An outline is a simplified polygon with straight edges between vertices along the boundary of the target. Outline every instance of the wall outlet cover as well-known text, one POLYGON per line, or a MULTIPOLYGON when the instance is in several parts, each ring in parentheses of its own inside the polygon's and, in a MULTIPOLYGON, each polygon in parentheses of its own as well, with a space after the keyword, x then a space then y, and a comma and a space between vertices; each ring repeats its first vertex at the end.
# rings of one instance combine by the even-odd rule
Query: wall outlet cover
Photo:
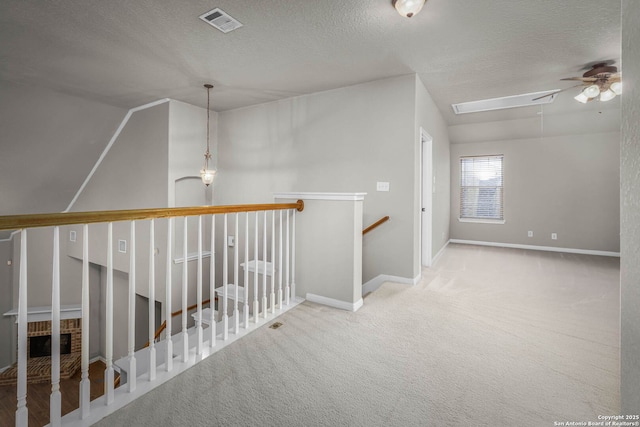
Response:
POLYGON ((557 240, 557 233, 551 233, 551 239, 553 240, 557 240))
POLYGON ((387 192, 390 191, 390 183, 388 182, 377 182, 377 188, 376 186, 377 191, 383 191, 387 192))

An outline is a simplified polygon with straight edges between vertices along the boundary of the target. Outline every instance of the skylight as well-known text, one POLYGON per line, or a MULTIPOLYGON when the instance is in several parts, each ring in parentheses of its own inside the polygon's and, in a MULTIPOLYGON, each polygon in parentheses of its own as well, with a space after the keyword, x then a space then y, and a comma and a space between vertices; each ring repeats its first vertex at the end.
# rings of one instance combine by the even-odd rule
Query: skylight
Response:
POLYGON ((544 104, 553 102, 559 89, 558 89, 497 98, 496 98, 452 104, 452 108, 456 114, 462 114, 478 112, 512 108, 544 104))

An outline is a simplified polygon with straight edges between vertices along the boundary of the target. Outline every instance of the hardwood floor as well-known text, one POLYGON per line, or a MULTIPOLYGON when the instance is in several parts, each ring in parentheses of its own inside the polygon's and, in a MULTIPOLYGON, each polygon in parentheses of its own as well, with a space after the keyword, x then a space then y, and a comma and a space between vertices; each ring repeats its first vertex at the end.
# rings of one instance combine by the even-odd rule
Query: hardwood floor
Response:
MULTIPOLYGON (((29 413, 29 426, 42 426, 49 423, 49 403, 51 388, 51 383, 42 383, 38 384, 27 384, 27 406, 29 413)), ((15 385, 9 386, 0 386, 0 427, 10 427, 15 425, 15 414, 17 402, 15 385)), ((71 379, 61 380, 60 385, 62 397, 62 416, 78 408, 79 404, 79 385, 81 377, 79 370, 71 379)), ((90 365, 89 374, 91 385, 90 395, 92 401, 104 394, 104 374, 105 366, 103 362, 97 361, 90 365)))

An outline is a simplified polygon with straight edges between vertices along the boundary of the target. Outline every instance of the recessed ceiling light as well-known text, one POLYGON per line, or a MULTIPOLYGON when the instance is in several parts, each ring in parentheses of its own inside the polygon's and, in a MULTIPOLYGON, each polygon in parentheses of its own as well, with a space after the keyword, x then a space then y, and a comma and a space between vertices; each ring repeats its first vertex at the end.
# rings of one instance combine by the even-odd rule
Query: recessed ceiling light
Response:
POLYGON ((544 104, 553 102, 559 89, 538 92, 530 93, 525 94, 496 98, 460 103, 451 105, 456 114, 461 114, 512 108, 544 104))

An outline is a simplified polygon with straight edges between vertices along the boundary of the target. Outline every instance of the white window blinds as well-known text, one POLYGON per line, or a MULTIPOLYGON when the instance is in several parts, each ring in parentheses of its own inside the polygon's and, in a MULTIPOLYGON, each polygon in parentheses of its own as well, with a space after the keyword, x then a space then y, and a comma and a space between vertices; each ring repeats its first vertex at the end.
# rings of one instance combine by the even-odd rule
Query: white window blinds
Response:
POLYGON ((503 155, 491 155, 493 156, 460 157, 460 218, 484 220, 504 220, 503 209, 503 155))

